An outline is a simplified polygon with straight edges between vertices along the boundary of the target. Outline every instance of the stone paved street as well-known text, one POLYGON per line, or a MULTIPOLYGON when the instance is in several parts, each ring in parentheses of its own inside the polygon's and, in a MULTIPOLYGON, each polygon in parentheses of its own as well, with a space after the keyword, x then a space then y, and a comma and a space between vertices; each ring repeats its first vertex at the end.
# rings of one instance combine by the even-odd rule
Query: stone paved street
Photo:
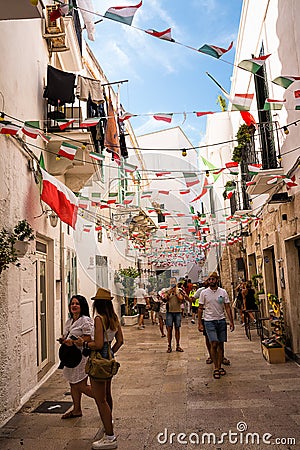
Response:
MULTIPOLYGON (((263 359, 258 338, 254 331, 252 341, 248 341, 239 323, 235 332, 229 334, 229 341, 226 346, 226 356, 232 361, 226 375, 219 380, 212 379, 212 366, 205 364, 206 352, 203 337, 189 319, 184 319, 182 330, 182 345, 185 353, 166 353, 167 346, 166 339, 161 337, 157 326, 153 326, 147 321, 146 330, 138 330, 136 326, 124 328, 125 344, 118 356, 122 367, 113 382, 115 431, 118 437, 118 448, 122 450, 195 449, 266 449, 271 447, 262 442, 263 434, 270 433, 272 437, 265 437, 273 444, 271 449, 300 449, 300 370, 298 365, 291 361, 281 364, 269 364, 263 359), (230 443, 227 436, 220 442, 221 433, 237 432, 237 423, 240 429, 247 426, 247 432, 237 434, 244 444, 230 443), (244 441, 247 433, 257 433, 254 443, 244 441), (214 433, 217 442, 213 444, 213 434, 201 444, 202 433, 214 433), (188 435, 179 437, 183 442, 190 439, 193 443, 184 444, 177 441, 179 432, 188 435), (296 444, 288 443, 288 438, 295 438, 296 444), (159 443, 156 436, 163 432, 159 443), (280 438, 282 443, 275 443, 275 438, 280 438), (201 443, 195 444, 197 436, 201 443), (172 444, 171 433, 175 433, 172 444)), ((60 414, 44 414, 32 413, 44 400, 69 401, 70 397, 65 395, 69 388, 58 369, 54 374, 23 407, 0 431, 0 448, 4 450, 86 450, 91 448, 92 441, 99 437, 100 422, 93 400, 84 397, 83 406, 83 417, 71 420, 60 420, 60 414)), ((231 435, 231 443, 236 438, 231 435)))

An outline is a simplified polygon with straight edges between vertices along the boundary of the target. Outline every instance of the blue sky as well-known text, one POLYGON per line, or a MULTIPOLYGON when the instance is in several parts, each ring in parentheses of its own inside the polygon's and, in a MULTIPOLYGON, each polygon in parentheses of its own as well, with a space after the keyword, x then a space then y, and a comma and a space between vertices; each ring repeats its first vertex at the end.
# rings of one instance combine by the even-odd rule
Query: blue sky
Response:
MULTIPOLYGON (((106 19, 96 25, 95 42, 88 41, 104 72, 110 81, 129 79, 128 83, 123 84, 121 88, 121 102, 126 111, 136 114, 170 113, 200 111, 219 111, 220 109, 216 102, 220 91, 206 75, 207 70, 229 91, 233 66, 235 47, 242 4, 242 0, 143 0, 143 5, 136 12, 132 25, 144 29, 153 29, 160 31, 172 27, 172 37, 179 42, 199 49, 204 43, 227 48, 232 40, 234 47, 219 60, 178 45, 155 38, 143 32, 117 22, 106 19)), ((187 114, 185 121, 183 114, 174 115, 170 125, 157 121, 150 116, 132 117, 131 122, 136 135, 144 134, 164 128, 180 125, 192 144, 196 146, 204 139, 206 118, 197 118, 195 114, 187 114)), ((110 6, 137 5, 139 0, 93 0, 95 12, 103 15, 110 6)))

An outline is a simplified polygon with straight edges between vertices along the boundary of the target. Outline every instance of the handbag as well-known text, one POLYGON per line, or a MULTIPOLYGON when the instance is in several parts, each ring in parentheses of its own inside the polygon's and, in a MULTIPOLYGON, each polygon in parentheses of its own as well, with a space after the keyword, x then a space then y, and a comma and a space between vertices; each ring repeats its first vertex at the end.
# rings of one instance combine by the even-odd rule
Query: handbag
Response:
POLYGON ((64 343, 60 345, 59 352, 59 357, 61 362, 60 364, 60 368, 65 367, 72 368, 76 368, 74 367, 78 366, 81 361, 82 357, 82 353, 80 349, 74 344, 72 346, 68 346, 64 343))
POLYGON ((108 340, 107 332, 104 323, 103 319, 100 315, 101 318, 107 343, 108 343, 108 353, 109 359, 103 358, 99 350, 92 350, 90 355, 87 360, 85 368, 85 372, 92 378, 96 380, 103 381, 110 379, 119 371, 120 363, 115 360, 112 356, 111 351, 110 344, 108 340))

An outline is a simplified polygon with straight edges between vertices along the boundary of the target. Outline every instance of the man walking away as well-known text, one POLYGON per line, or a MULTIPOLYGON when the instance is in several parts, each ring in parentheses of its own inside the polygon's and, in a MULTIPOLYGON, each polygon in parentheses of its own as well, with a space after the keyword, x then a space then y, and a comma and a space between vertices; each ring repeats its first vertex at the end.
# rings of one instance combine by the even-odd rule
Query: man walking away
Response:
POLYGON ((172 353, 172 336, 173 324, 175 327, 176 351, 181 352, 185 351, 180 347, 180 338, 181 316, 181 305, 184 300, 186 295, 180 287, 175 284, 171 284, 171 288, 165 295, 167 302, 166 324, 167 328, 168 346, 167 353, 172 353))
POLYGON ((211 355, 214 366, 213 377, 220 380, 220 376, 225 375, 226 373, 225 369, 221 367, 224 351, 224 344, 227 340, 227 328, 225 316, 225 312, 226 310, 230 325, 230 331, 234 331, 234 325, 230 302, 227 292, 218 286, 218 275, 216 272, 212 272, 209 276, 208 281, 209 287, 203 290, 200 295, 198 313, 198 327, 199 331, 203 331, 202 314, 204 321, 204 326, 210 343, 211 355))
POLYGON ((135 297, 134 304, 136 305, 138 312, 139 316, 138 323, 138 329, 142 330, 145 328, 144 321, 144 316, 146 311, 147 305, 149 309, 149 304, 148 295, 142 284, 141 283, 137 289, 136 289, 135 293, 135 297))

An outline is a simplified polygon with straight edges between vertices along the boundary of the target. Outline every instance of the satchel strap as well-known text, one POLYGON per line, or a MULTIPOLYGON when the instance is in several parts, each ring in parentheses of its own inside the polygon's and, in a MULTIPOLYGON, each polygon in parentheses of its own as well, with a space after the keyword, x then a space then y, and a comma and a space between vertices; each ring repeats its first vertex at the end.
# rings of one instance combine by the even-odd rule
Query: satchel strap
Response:
POLYGON ((104 321, 103 317, 100 315, 99 314, 100 319, 101 319, 104 331, 104 335, 105 335, 108 347, 108 352, 109 360, 112 359, 111 348, 110 343, 108 339, 108 336, 104 321))

